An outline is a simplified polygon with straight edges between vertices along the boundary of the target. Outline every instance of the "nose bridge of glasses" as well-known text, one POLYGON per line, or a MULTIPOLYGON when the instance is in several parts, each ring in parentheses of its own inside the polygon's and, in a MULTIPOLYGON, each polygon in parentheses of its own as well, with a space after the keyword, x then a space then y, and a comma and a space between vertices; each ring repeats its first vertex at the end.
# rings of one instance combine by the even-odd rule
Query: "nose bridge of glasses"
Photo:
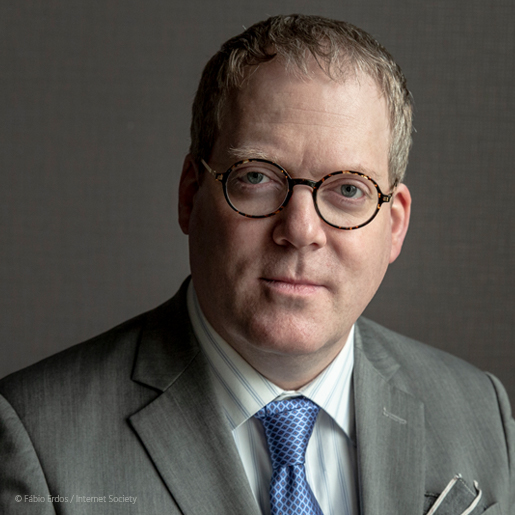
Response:
POLYGON ((317 182, 309 179, 303 178, 296 178, 288 177, 288 193, 281 207, 282 208, 286 207, 289 204, 294 192, 294 187, 298 185, 305 186, 311 188, 311 193, 313 196, 313 201, 315 205, 315 209, 318 214, 318 210, 316 206, 316 198, 315 193, 318 186, 317 182))
POLYGON ((305 185, 313 189, 314 190, 318 184, 314 181, 309 179, 301 178, 291 178, 289 179, 291 188, 292 190, 294 186, 299 185, 305 185))

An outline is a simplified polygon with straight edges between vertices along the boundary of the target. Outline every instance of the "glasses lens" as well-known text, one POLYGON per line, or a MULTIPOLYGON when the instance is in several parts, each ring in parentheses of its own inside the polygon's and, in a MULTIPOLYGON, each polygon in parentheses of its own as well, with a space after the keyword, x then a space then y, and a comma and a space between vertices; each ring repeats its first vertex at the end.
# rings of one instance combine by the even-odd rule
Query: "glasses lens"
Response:
POLYGON ((320 187, 317 194, 317 205, 322 218, 329 223, 339 227, 348 228, 356 227, 369 221, 377 211, 378 201, 378 192, 374 183, 370 180, 359 175, 347 172, 329 177, 320 187))
POLYGON ((230 202, 236 210, 250 216, 264 216, 274 213, 283 204, 288 192, 288 186, 287 179, 281 169, 271 163, 253 160, 236 165, 229 175, 226 184, 226 192, 230 202))

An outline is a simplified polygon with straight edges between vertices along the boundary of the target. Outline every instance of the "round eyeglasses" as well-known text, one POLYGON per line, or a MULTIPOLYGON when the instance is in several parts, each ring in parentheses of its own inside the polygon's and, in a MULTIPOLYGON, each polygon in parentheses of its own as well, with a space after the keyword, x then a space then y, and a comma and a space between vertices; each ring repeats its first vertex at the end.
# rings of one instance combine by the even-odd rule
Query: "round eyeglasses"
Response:
POLYGON ((352 230, 365 226, 373 220, 383 204, 391 201, 393 193, 386 195, 382 193, 377 183, 371 178, 359 172, 349 171, 336 171, 325 176, 317 182, 301 178, 292 178, 284 168, 270 161, 256 158, 239 161, 228 169, 225 173, 219 173, 214 170, 201 158, 202 163, 210 174, 222 184, 225 197, 230 207, 242 216, 253 218, 264 218, 273 216, 286 207, 292 195, 294 186, 301 184, 311 187, 315 209, 324 222, 333 227, 344 230, 352 230))

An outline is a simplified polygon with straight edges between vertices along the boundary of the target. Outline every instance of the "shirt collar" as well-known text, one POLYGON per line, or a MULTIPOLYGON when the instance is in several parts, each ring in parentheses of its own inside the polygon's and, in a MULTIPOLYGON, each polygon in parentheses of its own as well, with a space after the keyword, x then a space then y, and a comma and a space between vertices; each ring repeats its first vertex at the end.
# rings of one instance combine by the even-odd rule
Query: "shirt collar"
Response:
POLYGON ((187 307, 195 335, 211 366, 215 380, 216 393, 232 428, 237 428, 270 402, 278 398, 285 398, 301 394, 317 404, 338 424, 348 437, 353 438, 354 414, 352 388, 352 373, 354 362, 354 324, 352 327, 345 345, 330 365, 312 381, 297 391, 285 391, 267 379, 242 358, 228 343, 219 336, 203 315, 191 280, 187 294, 187 307))

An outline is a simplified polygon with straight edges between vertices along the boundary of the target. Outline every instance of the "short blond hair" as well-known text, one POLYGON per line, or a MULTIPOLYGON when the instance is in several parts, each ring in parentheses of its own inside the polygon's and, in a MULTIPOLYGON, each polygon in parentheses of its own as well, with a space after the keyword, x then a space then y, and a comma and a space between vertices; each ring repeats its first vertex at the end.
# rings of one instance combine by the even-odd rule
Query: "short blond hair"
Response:
POLYGON ((300 15, 279 15, 257 23, 239 35, 227 41, 205 66, 193 104, 192 113, 190 154, 198 161, 209 158, 222 125, 223 114, 230 94, 241 87, 250 68, 278 57, 283 59, 286 67, 294 67, 302 73, 309 75, 308 56, 312 55, 327 75, 334 80, 343 80, 350 69, 358 74, 364 73, 373 78, 386 100, 388 110, 391 135, 389 155, 389 173, 391 185, 402 183, 407 165, 409 152, 412 142, 412 128, 413 102, 402 71, 388 51, 366 32, 348 23, 316 16, 300 15))

